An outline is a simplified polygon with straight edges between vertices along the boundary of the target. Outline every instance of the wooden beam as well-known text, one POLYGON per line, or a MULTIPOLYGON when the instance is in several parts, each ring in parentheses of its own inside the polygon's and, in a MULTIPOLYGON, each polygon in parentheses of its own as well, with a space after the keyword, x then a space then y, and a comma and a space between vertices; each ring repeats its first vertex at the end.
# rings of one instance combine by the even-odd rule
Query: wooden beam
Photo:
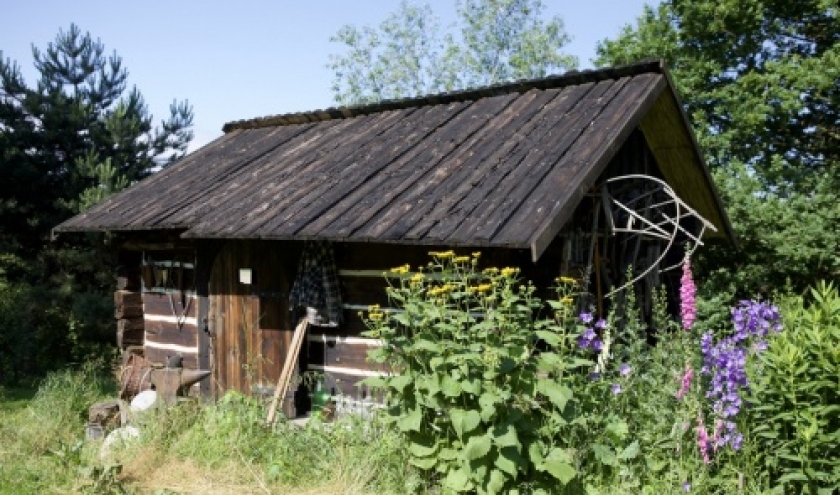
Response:
POLYGON ((282 407, 282 403, 290 383, 294 368, 297 363, 301 346, 308 324, 307 318, 302 318, 296 328, 292 340, 291 345, 287 354, 281 374, 279 378, 273 399, 269 409, 266 421, 267 425, 271 425, 274 423, 277 409, 282 407))

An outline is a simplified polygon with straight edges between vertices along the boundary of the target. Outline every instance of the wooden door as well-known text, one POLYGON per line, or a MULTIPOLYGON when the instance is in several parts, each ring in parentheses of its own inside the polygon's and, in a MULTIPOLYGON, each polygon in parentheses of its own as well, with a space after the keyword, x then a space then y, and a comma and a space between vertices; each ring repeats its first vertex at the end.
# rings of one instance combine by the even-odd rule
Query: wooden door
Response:
POLYGON ((211 336, 214 391, 218 397, 229 389, 248 394, 270 394, 275 386, 284 362, 294 329, 288 314, 288 294, 300 250, 296 243, 275 241, 229 241, 217 255, 210 277, 209 292, 210 305, 208 322, 211 336), (239 270, 243 268, 250 268, 252 276, 252 284, 239 283, 239 270))

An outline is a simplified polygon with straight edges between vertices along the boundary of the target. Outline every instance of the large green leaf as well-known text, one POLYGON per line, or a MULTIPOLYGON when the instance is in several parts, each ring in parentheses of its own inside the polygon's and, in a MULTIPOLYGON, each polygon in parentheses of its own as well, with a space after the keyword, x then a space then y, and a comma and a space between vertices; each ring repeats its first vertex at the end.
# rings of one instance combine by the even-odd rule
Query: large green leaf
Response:
POLYGON ((531 462, 533 464, 536 466, 540 466, 544 462, 545 458, 542 447, 539 443, 535 442, 528 445, 528 455, 531 462))
POLYGON ((427 445, 420 443, 415 442, 411 442, 409 446, 409 451, 413 456, 420 457, 426 457, 433 456, 438 450, 438 444, 427 445))
POLYGON ((436 465, 437 461, 436 457, 413 457, 409 459, 409 463, 421 469, 426 470, 432 469, 436 465))
POLYGON ((600 444, 592 444, 592 450, 595 456, 602 464, 610 466, 614 466, 618 465, 618 459, 612 449, 604 445, 600 444))
POLYGON ((424 340, 417 340, 413 345, 413 350, 423 350, 440 354, 442 350, 441 346, 437 343, 428 340, 422 339, 424 340))
POLYGON ((453 469, 448 472, 444 480, 444 487, 455 492, 462 492, 467 491, 473 488, 473 485, 467 472, 466 472, 461 468, 457 469, 453 469))
POLYGON ((525 459, 521 456, 516 448, 512 447, 504 447, 501 448, 495 462, 496 467, 510 475, 511 477, 516 478, 519 470, 525 470, 526 464, 525 459))
POLYGON ((413 377, 410 375, 400 375, 388 378, 388 385, 393 388, 397 390, 399 393, 403 393, 406 387, 413 382, 413 377))
POLYGON ((398 428, 402 431, 420 431, 422 423, 422 410, 420 407, 416 407, 403 415, 397 422, 398 428))
POLYGON ((479 402, 481 419, 486 422, 490 422, 492 418, 496 415, 496 404, 502 401, 501 396, 488 391, 486 391, 480 395, 479 402))
POLYGON ((553 347, 559 346, 562 342, 561 337, 555 333, 548 331, 541 330, 534 333, 549 345, 553 347))
POLYGON ((545 458, 543 462, 537 466, 538 470, 546 472, 550 474, 564 485, 569 483, 576 475, 576 470, 571 466, 572 459, 571 455, 563 449, 559 448, 553 448, 545 458))
POLYGON ((552 404, 562 411, 564 410, 568 401, 572 398, 573 394, 571 390, 567 387, 559 384, 552 380, 541 380, 538 384, 538 391, 547 397, 552 404))
POLYGON ((464 450, 464 458, 467 460, 473 460, 485 457, 489 452, 492 446, 491 438, 486 434, 484 435, 474 436, 470 438, 464 450))
POLYGON ((477 379, 469 380, 461 380, 460 384, 463 391, 475 395, 480 395, 482 391, 482 385, 481 380, 477 379))
POLYGON ((494 468, 490 473, 490 475, 485 486, 486 493, 490 494, 494 494, 503 493, 504 488, 507 481, 507 478, 503 472, 494 468))
POLYGON ((444 395, 448 397, 457 397, 461 395, 462 389, 460 382, 448 374, 443 376, 441 383, 441 389, 444 395))
POLYGON ((493 440, 496 445, 500 447, 514 447, 519 451, 522 447, 517 434, 515 426, 509 423, 505 423, 494 427, 492 431, 493 440))
POLYGON ((452 409, 450 412, 450 419, 454 429, 459 438, 463 438, 464 435, 473 431, 477 428, 481 421, 480 415, 477 411, 471 410, 467 411, 462 409, 452 409))

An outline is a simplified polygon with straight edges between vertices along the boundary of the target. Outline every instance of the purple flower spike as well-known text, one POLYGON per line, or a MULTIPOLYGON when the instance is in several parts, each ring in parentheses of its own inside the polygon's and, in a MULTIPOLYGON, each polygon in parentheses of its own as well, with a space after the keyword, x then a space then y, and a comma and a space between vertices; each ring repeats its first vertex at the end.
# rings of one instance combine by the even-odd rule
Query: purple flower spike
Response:
POLYGON ((684 331, 690 330, 696 318, 696 286, 694 282, 691 270, 690 257, 687 255, 683 264, 683 274, 681 280, 680 296, 681 306, 681 314, 684 331))
POLYGON ((780 328, 780 316, 777 307, 765 302, 750 301, 744 300, 731 310, 733 330, 729 335, 716 342, 710 332, 701 337, 700 345, 703 358, 702 373, 710 377, 706 395, 712 401, 711 408, 717 418, 717 422, 713 438, 714 451, 728 445, 735 451, 741 449, 744 437, 738 432, 735 421, 743 406, 741 391, 749 387, 746 370, 748 359, 753 355, 763 352, 768 347, 767 334, 780 328))

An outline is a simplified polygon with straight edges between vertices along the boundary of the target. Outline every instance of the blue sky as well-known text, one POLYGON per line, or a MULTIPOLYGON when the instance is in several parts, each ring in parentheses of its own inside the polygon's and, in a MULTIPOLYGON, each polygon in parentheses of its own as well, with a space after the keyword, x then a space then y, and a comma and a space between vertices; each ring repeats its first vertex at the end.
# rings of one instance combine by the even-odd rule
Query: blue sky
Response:
MULTIPOLYGON (((195 111, 195 148, 221 135, 221 126, 228 121, 282 113, 310 110, 334 106, 331 90, 332 74, 326 66, 329 54, 340 51, 340 46, 328 40, 343 24, 376 25, 398 5, 397 1, 373 0, 265 1, 169 1, 149 0, 141 2, 48 0, 7 2, 0 16, 0 49, 3 57, 17 61, 29 83, 35 78, 31 55, 31 44, 42 48, 73 22, 103 42, 108 52, 117 52, 129 72, 129 84, 138 86, 157 121, 168 114, 168 105, 175 99, 188 99, 195 111)), ((590 67, 597 41, 617 34, 621 26, 633 22, 646 4, 657 0, 544 0, 548 15, 561 15, 572 38, 566 50, 579 58, 581 68, 590 67)), ((429 0, 442 25, 450 24, 455 19, 455 0, 429 0)))

